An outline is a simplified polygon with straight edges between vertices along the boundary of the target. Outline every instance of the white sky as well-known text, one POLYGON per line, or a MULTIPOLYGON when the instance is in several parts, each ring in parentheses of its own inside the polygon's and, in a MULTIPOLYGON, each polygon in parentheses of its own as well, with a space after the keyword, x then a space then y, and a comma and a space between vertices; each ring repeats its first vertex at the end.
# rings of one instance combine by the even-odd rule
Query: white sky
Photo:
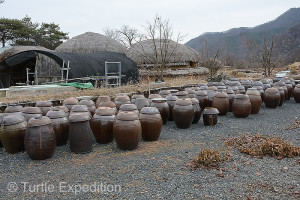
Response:
POLYGON ((175 34, 179 32, 186 36, 182 42, 184 43, 200 35, 205 32, 214 32, 225 31, 231 28, 240 27, 250 27, 258 25, 274 19, 292 7, 300 7, 300 0, 146 0, 50 0, 5 0, 4 4, 0 4, 0 17, 21 19, 27 15, 32 18, 32 21, 40 23, 45 22, 49 23, 53 22, 60 25, 62 31, 68 32, 70 38, 88 31, 102 33, 104 28, 108 27, 113 28, 118 28, 125 25, 142 30, 145 25, 153 20, 157 14, 164 19, 169 19, 174 28, 175 34))

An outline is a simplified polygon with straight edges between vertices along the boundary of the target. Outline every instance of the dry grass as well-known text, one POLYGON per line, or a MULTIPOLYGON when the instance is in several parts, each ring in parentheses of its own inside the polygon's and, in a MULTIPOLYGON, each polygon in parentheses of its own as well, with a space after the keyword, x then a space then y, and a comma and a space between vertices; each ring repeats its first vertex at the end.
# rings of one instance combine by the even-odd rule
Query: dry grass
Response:
POLYGON ((296 62, 292 64, 287 67, 288 70, 290 70, 290 73, 293 74, 299 74, 300 72, 300 62, 296 62))
POLYGON ((270 156, 279 159, 286 157, 292 158, 300 155, 300 147, 296 147, 292 144, 289 142, 285 142, 283 138, 271 137, 267 137, 260 135, 240 135, 240 136, 232 138, 228 138, 225 143, 228 146, 236 148, 242 153, 245 153, 254 156, 260 156, 258 157, 266 156, 270 156))
POLYGON ((245 73, 241 72, 237 72, 235 76, 237 78, 246 78, 247 76, 245 73))

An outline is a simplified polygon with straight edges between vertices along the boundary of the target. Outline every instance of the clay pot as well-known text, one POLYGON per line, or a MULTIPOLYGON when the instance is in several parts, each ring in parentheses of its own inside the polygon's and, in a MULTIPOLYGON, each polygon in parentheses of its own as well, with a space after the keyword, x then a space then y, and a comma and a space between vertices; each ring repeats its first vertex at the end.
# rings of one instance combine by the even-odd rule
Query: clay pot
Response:
POLYGON ((261 81, 256 81, 252 83, 253 88, 255 86, 261 86, 262 88, 263 84, 261 81))
POLYGON ((281 98, 281 97, 277 88, 269 88, 267 89, 266 90, 264 96, 264 102, 266 107, 271 108, 277 108, 280 102, 281 98))
POLYGON ((201 110, 204 110, 205 107, 208 107, 209 103, 209 101, 208 96, 206 91, 204 91, 200 90, 201 91, 197 91, 195 94, 195 98, 199 101, 199 103, 201 110))
POLYGON ((249 96, 251 104, 251 114, 258 114, 260 110, 262 102, 261 96, 259 92, 254 88, 249 88, 247 92, 245 93, 249 96))
POLYGON ((170 89, 172 90, 168 90, 171 92, 171 96, 176 96, 176 95, 179 90, 175 89, 170 89))
POLYGON ((291 98, 293 90, 293 87, 290 80, 284 80, 281 82, 284 82, 287 88, 288 92, 288 96, 286 100, 289 100, 291 98))
POLYGON ((51 121, 48 117, 45 116, 41 117, 31 118, 28 123, 28 127, 27 132, 26 132, 24 141, 25 149, 29 156, 32 160, 42 160, 47 159, 52 157, 55 149, 56 147, 56 140, 54 131, 51 125, 51 121))
POLYGON ((274 88, 277 88, 279 92, 280 96, 281 97, 280 102, 278 106, 282 106, 285 101, 285 92, 283 88, 278 86, 274 86, 274 88))
POLYGON ((154 141, 158 140, 159 137, 161 132, 163 122, 159 111, 157 108, 153 107, 143 107, 140 114, 140 121, 142 128, 142 136, 143 140, 148 141, 154 141))
POLYGON ((40 108, 38 107, 24 107, 22 114, 22 115, 25 119, 27 122, 32 118, 40 117, 42 116, 42 112, 40 108))
POLYGON ((65 112, 67 119, 69 116, 69 111, 67 107, 65 106, 55 106, 54 108, 53 106, 51 110, 58 110, 56 109, 60 110, 63 110, 65 112))
POLYGON ((86 105, 88 109, 88 110, 91 114, 93 116, 96 109, 95 103, 91 100, 81 100, 79 103, 79 105, 86 105))
POLYGON ((71 110, 70 113, 70 115, 74 113, 83 113, 87 115, 91 118, 92 115, 91 114, 89 111, 87 106, 85 105, 74 105, 71 110))
POLYGON ((226 89, 226 87, 224 86, 217 86, 218 91, 217 89, 217 91, 220 92, 224 92, 226 89))
POLYGON ((239 94, 245 94, 246 92, 245 87, 241 85, 242 86, 238 86, 239 92, 239 94))
POLYGON ((92 145, 92 133, 89 121, 91 118, 89 117, 91 116, 84 113, 76 112, 78 113, 71 113, 69 117, 69 140, 70 148, 71 152, 78 153, 87 153, 92 151, 93 150, 92 145))
POLYGON ((120 111, 135 112, 139 117, 139 111, 136 105, 134 104, 122 104, 120 107, 120 111))
POLYGON ((213 99, 212 104, 213 107, 218 109, 219 113, 219 115, 226 115, 229 110, 230 102, 229 103, 229 98, 227 94, 228 93, 223 92, 219 92, 218 94, 217 92, 213 99))
POLYGON ((232 87, 235 86, 240 86, 241 85, 239 81, 235 80, 236 81, 232 81, 228 84, 232 87))
POLYGON ((156 107, 159 111, 161 115, 163 122, 163 124, 166 124, 169 118, 170 112, 169 106, 168 103, 167 103, 165 98, 153 98, 152 100, 151 107, 156 107))
POLYGON ((235 94, 233 90, 231 89, 226 89, 228 90, 223 91, 227 93, 229 101, 229 110, 227 111, 232 112, 232 103, 235 96, 235 94))
POLYGON ((118 112, 118 111, 114 102, 110 101, 105 101, 107 102, 100 102, 98 107, 108 107, 112 108, 115 112, 116 115, 118 112))
POLYGON ((190 89, 185 91, 189 92, 188 93, 188 97, 191 98, 195 98, 195 90, 190 89))
POLYGON ((169 119, 167 120, 172 121, 173 121, 173 113, 172 113, 174 105, 175 105, 175 103, 178 99, 178 97, 176 96, 172 96, 170 95, 166 97, 167 103, 169 106, 170 113, 169 115, 169 119))
POLYGON ((62 110, 57 109, 53 109, 47 113, 46 116, 51 120, 51 124, 53 129, 55 133, 56 139, 56 146, 61 146, 67 144, 67 143, 69 136, 69 121, 67 117, 65 112, 62 110))
POLYGON ((123 150, 132 150, 136 149, 138 145, 141 138, 142 130, 141 124, 139 120, 137 115, 133 112, 119 112, 116 118, 116 120, 113 126, 113 131, 116 143, 119 148, 123 150))
MULTIPOLYGON (((108 107, 99 107, 95 112, 95 114, 92 119, 91 122, 91 127, 96 140, 99 144, 104 144, 109 143, 113 141, 113 126, 115 119, 115 112, 112 108, 108 107)), ((127 104, 122 104, 125 105, 127 104)))
POLYGON ((258 89, 256 90, 260 93, 261 97, 263 103, 264 101, 264 91, 262 87, 263 86, 253 86, 253 88, 258 89))
POLYGON ((133 95, 132 95, 131 99, 131 103, 134 104, 135 104, 136 99, 139 98, 145 98, 145 96, 141 94, 135 94, 133 95))
POLYGON ((274 85, 276 87, 282 87, 284 90, 285 96, 285 100, 288 100, 288 95, 289 95, 287 86, 286 85, 283 81, 278 81, 280 82, 275 82, 274 85))
POLYGON ((51 111, 51 108, 53 105, 51 101, 37 101, 35 107, 39 107, 41 109, 43 117, 44 116, 45 116, 50 109, 51 111))
POLYGON ((183 129, 185 129, 189 128, 193 120, 194 116, 194 111, 191 100, 186 99, 178 99, 175 103, 174 107, 173 108, 173 118, 177 127, 178 128, 183 129))
POLYGON ((245 91, 247 91, 247 89, 252 87, 252 82, 249 80, 245 80, 241 82, 241 85, 244 86, 245 91))
POLYGON ((195 92, 200 90, 200 87, 193 87, 190 89, 195 90, 195 92))
POLYGON ((96 105, 97 108, 101 106, 98 105, 102 102, 110 102, 111 101, 110 97, 105 95, 106 96, 100 96, 97 98, 96 105))
POLYGON ((18 114, 12 114, 10 115, 4 116, 1 123, 0 132, 0 139, 5 149, 8 153, 12 154, 24 151, 24 139, 26 131, 27 125, 25 119, 22 115, 18 114))
POLYGON ((249 116, 251 112, 252 109, 250 99, 248 95, 241 94, 237 94, 234 99, 233 102, 232 107, 232 111, 235 116, 239 118, 245 118, 249 116))
POLYGON ((179 99, 189 98, 188 97, 188 92, 186 91, 178 91, 176 94, 176 95, 178 98, 179 99))
POLYGON ((70 98, 68 98, 64 100, 63 105, 68 108, 69 112, 73 106, 78 104, 79 102, 76 98, 72 97, 70 98))
POLYGON ((193 103, 192 104, 194 111, 194 115, 193 119, 192 124, 196 124, 200 119, 201 115, 201 109, 199 103, 199 102, 196 98, 192 98, 189 100, 193 103))
POLYGON ((171 95, 171 92, 168 90, 162 90, 159 92, 159 96, 160 94, 162 98, 165 98, 169 95, 171 95))
POLYGON ((206 83, 199 83, 198 86, 200 89, 201 91, 201 87, 208 87, 206 83))
POLYGON ((300 103, 300 84, 297 84, 294 89, 293 92, 294 99, 296 103, 300 103))
POLYGON ((238 86, 231 86, 231 88, 234 92, 236 94, 240 94, 240 92, 238 86))
POLYGON ((207 85, 206 86, 202 86, 201 85, 200 90, 204 91, 202 90, 206 91, 208 87, 207 85))
POLYGON ((21 114, 23 110, 23 107, 21 106, 17 106, 18 105, 14 106, 8 106, 4 111, 5 115, 16 114, 21 114))
POLYGON ((217 124, 219 111, 218 110, 217 108, 210 107, 206 107, 203 112, 203 119, 204 125, 209 126, 213 126, 217 124))
POLYGON ((135 104, 137 107, 139 111, 144 107, 149 107, 150 105, 148 99, 144 98, 137 98, 135 102, 135 104))
POLYGON ((209 102, 208 100, 209 104, 208 102, 208 107, 211 107, 212 105, 213 97, 215 96, 216 92, 213 90, 207 90, 207 94, 208 98, 209 102))
POLYGON ((124 104, 130 104, 131 102, 130 103, 130 99, 127 95, 121 94, 117 96, 116 97, 114 101, 117 109, 119 110, 121 105, 124 104))

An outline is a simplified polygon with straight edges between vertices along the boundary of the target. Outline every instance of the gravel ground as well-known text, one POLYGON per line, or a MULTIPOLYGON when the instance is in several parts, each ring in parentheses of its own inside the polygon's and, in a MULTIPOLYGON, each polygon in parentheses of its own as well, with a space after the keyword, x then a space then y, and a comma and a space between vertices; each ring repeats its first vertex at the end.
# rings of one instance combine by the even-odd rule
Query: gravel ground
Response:
POLYGON ((214 127, 204 127, 202 120, 185 130, 177 129, 174 122, 169 122, 164 126, 159 141, 155 142, 141 142, 138 149, 130 152, 117 149, 115 142, 105 145, 94 143, 94 151, 87 154, 74 154, 70 152, 68 145, 56 148, 53 158, 43 161, 32 161, 25 152, 14 155, 9 155, 0 149, 0 199, 20 198, 31 199, 131 199, 261 199, 300 199, 300 158, 286 158, 279 160, 268 157, 261 159, 244 155, 233 149, 233 161, 222 164, 223 171, 201 169, 193 171, 186 167, 187 163, 198 154, 201 148, 208 147, 215 149, 223 145, 225 137, 236 136, 242 133, 257 134, 282 137, 296 146, 300 146, 300 128, 291 130, 285 130, 297 116, 300 120, 300 104, 296 104, 292 99, 277 109, 267 109, 263 105, 259 115, 252 115, 245 119, 235 118, 232 113, 219 117, 219 123, 214 127))

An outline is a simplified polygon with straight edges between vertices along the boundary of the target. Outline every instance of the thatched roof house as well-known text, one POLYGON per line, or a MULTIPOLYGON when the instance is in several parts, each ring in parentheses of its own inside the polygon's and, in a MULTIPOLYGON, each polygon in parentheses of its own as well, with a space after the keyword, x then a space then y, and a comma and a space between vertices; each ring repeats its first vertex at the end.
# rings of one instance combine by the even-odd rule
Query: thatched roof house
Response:
POLYGON ((137 63, 139 66, 155 64, 158 61, 168 63, 168 66, 190 66, 194 67, 199 61, 200 56, 198 52, 191 48, 171 40, 166 40, 162 41, 158 39, 154 40, 148 39, 150 40, 145 40, 134 44, 132 48, 130 48, 126 55, 137 63))
POLYGON ((70 39, 58 46, 55 50, 55 51, 60 52, 68 52, 76 54, 89 53, 105 51, 115 52, 123 54, 126 54, 126 47, 117 41, 109 37, 96 33, 91 32, 87 32, 85 33, 77 36, 70 39))

